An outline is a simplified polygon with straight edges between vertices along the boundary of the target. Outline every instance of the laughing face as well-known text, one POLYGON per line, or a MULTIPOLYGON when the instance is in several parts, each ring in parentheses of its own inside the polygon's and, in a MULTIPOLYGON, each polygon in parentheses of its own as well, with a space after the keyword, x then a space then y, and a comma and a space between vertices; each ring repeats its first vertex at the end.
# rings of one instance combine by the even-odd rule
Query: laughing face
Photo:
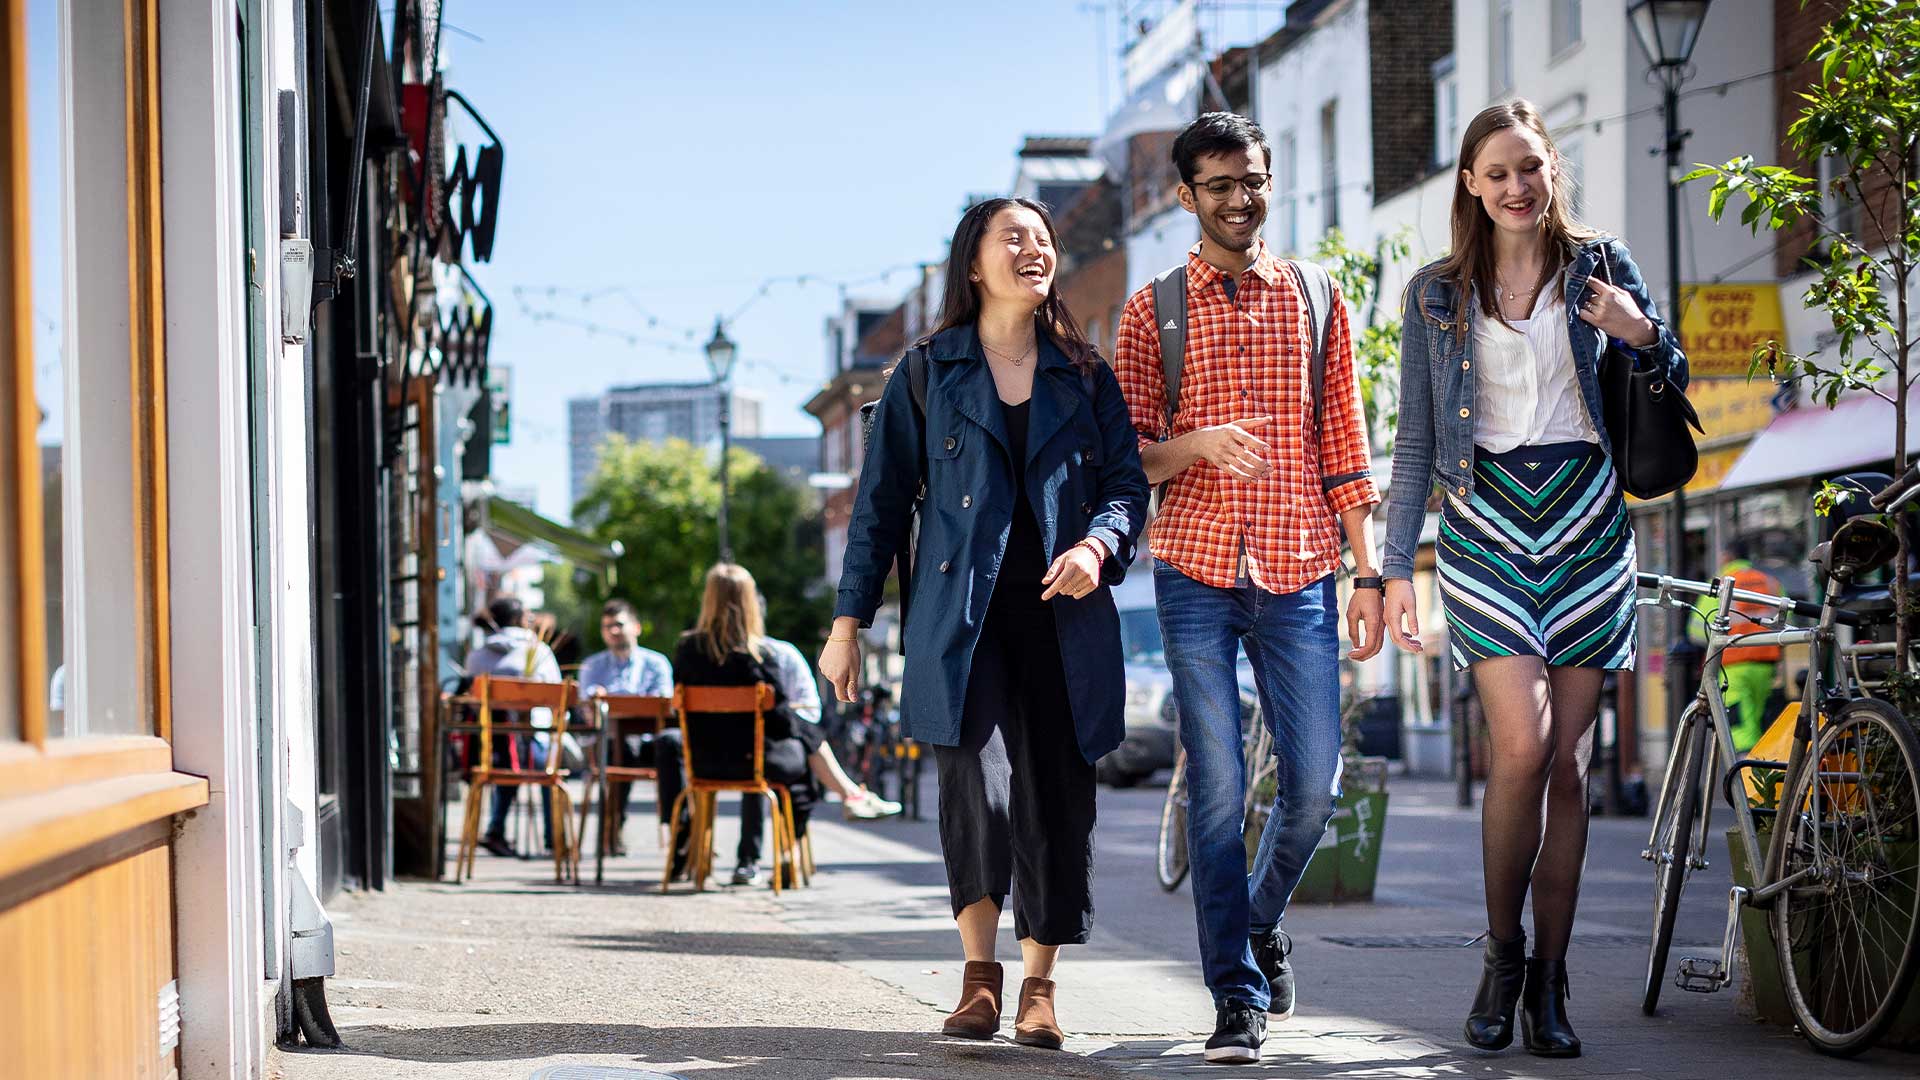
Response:
POLYGON ((1010 205, 994 214, 982 235, 971 275, 983 302, 990 299, 1036 308, 1045 301, 1052 287, 1057 258, 1052 235, 1040 215, 1024 206, 1010 205))
POLYGON ((1180 186, 1178 194, 1181 204, 1198 218, 1204 237, 1209 243, 1227 252, 1243 255, 1254 246, 1267 215, 1270 186, 1266 179, 1269 163, 1261 149, 1256 146, 1228 152, 1201 156, 1196 159, 1193 183, 1180 186), (1247 184, 1234 182, 1224 194, 1215 195, 1207 186, 1224 180, 1235 181, 1251 177, 1258 178, 1257 190, 1249 190, 1247 184))
POLYGON ((1484 140, 1470 168, 1463 170, 1463 179, 1468 191, 1478 199, 1497 229, 1518 233, 1536 232, 1551 202, 1557 160, 1536 133, 1521 125, 1499 129, 1484 140))

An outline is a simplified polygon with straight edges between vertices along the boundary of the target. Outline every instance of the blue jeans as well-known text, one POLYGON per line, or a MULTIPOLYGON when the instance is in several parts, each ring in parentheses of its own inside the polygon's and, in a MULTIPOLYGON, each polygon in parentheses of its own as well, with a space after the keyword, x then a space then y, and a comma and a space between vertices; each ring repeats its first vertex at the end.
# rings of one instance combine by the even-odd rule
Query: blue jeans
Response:
POLYGON ((1235 999, 1265 1010, 1270 990, 1252 955, 1249 936, 1276 928, 1331 816, 1339 789, 1340 755, 1338 603, 1332 575, 1290 594, 1273 594, 1254 586, 1222 588, 1201 584, 1156 558, 1154 568, 1157 606, 1179 719, 1179 737, 1187 755, 1189 855, 1204 976, 1217 1004, 1235 999), (1275 743, 1278 785, 1276 802, 1249 876, 1244 841, 1245 775, 1237 655, 1243 645, 1251 662, 1262 711, 1275 743))

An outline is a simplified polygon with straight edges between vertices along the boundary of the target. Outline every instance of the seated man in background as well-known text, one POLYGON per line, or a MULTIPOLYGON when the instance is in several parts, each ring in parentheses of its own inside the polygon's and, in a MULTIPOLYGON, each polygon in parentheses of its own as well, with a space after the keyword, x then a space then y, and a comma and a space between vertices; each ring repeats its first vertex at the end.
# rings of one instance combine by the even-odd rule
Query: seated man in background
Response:
MULTIPOLYGON (((607 600, 602 609, 601 631, 606 650, 589 655, 582 663, 577 678, 582 698, 598 693, 671 698, 673 691, 673 673, 668 657, 636 644, 640 628, 636 610, 631 603, 618 597, 607 600)), ((627 766, 657 764, 656 745, 658 738, 678 739, 678 731, 668 728, 656 736, 626 736, 610 747, 612 763, 627 766)), ((631 783, 614 783, 605 810, 612 818, 611 853, 619 857, 627 853, 621 833, 627 813, 631 783)), ((671 801, 663 798, 658 812, 664 825, 671 801)))
MULTIPOLYGON (((504 595, 490 602, 485 616, 493 625, 480 646, 468 653, 464 666, 468 676, 487 675, 561 683, 561 670, 550 648, 531 630, 529 616, 520 599, 504 595)), ((492 794, 492 812, 481 846, 494 855, 509 856, 517 854, 506 838, 506 819, 517 792, 515 787, 496 786, 492 794)), ((524 737, 495 739, 491 765, 498 768, 514 767, 514 751, 527 743, 524 737)), ((543 766, 549 741, 545 735, 534 738, 529 756, 534 769, 543 766)), ((536 726, 551 726, 550 710, 533 709, 529 721, 536 726)), ((551 811, 543 815, 551 848, 551 811)), ((551 791, 542 791, 544 797, 551 800, 551 791)), ((502 722, 516 717, 501 715, 502 722)))

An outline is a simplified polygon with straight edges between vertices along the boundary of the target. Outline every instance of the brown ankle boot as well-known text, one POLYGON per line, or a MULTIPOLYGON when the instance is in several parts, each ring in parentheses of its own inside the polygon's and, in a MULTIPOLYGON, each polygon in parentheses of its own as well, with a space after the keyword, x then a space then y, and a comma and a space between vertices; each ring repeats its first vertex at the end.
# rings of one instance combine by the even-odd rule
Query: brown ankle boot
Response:
POLYGON ((1003 966, 995 962, 966 961, 960 1004, 945 1020, 942 1031, 947 1036, 980 1040, 992 1039, 999 1029, 1004 976, 1003 966))
POLYGON ((1060 1049, 1066 1035, 1057 1024, 1054 1006, 1054 996, 1056 985, 1052 980, 1029 977, 1024 980, 1021 988, 1015 1027, 1015 1041, 1020 1044, 1049 1049, 1060 1049))

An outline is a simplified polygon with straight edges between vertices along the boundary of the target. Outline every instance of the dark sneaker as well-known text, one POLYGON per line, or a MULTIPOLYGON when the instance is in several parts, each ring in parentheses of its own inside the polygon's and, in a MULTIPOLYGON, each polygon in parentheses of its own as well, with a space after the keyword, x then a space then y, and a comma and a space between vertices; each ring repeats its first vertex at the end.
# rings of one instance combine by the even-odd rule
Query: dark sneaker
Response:
POLYGON ((503 857, 514 857, 517 853, 510 843, 502 836, 488 835, 481 840, 479 846, 493 855, 503 857))
POLYGON ((1259 1062, 1267 1028, 1267 1016, 1249 1004, 1238 1001, 1229 1001, 1217 1007, 1216 1032, 1205 1045, 1204 1058, 1207 1062, 1226 1064, 1253 1064, 1259 1062))
POLYGON ((1295 1012, 1295 977, 1288 958, 1292 947, 1290 936, 1277 928, 1267 934, 1253 936, 1250 942, 1256 963, 1269 982, 1270 1000, 1267 1012, 1277 1023, 1290 1019, 1295 1012))
POLYGON ((747 862, 737 865, 731 877, 732 884, 738 886, 751 886, 759 883, 761 876, 757 863, 747 862))

